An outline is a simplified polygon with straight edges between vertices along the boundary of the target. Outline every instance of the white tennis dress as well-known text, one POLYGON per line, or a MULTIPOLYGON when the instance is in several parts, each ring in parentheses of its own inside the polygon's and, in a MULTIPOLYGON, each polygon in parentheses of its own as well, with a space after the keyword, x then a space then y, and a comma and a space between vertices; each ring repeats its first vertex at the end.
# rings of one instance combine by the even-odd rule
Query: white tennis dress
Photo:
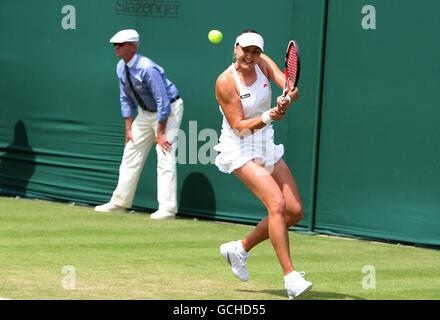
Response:
MULTIPOLYGON (((220 107, 223 117, 223 122, 219 144, 213 147, 219 153, 214 161, 219 170, 225 173, 231 173, 245 164, 249 161, 254 160, 267 168, 271 167, 280 160, 284 153, 284 145, 275 145, 273 140, 274 132, 272 125, 267 125, 261 129, 255 131, 243 137, 236 134, 229 124, 220 107)), ((269 81, 257 64, 255 68, 257 76, 257 80, 249 87, 242 84, 233 64, 227 69, 232 73, 240 93, 240 97, 245 119, 250 119, 260 115, 271 107, 272 92, 269 81)))

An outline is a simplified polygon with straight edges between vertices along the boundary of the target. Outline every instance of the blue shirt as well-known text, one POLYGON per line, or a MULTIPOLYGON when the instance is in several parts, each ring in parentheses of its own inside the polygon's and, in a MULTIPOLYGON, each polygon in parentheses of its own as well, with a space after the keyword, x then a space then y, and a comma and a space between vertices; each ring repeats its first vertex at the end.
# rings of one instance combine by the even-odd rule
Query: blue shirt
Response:
MULTIPOLYGON (((164 69, 149 58, 136 54, 127 65, 129 69, 132 83, 136 91, 146 106, 151 111, 157 111, 157 118, 159 122, 164 122, 168 117, 171 111, 170 101, 176 98, 179 94, 175 85, 166 77, 164 69)), ((137 108, 137 102, 133 95, 127 79, 125 68, 125 63, 122 59, 117 65, 116 69, 119 80, 121 109, 121 113, 124 118, 133 117, 137 108)))

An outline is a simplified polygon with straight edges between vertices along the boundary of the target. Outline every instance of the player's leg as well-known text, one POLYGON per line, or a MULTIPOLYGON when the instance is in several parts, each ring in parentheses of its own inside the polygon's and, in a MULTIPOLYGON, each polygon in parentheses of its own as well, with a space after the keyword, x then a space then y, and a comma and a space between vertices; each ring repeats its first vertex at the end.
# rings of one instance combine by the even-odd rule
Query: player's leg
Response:
POLYGON ((262 167, 254 161, 250 161, 240 168, 233 172, 260 200, 264 204, 268 211, 267 227, 268 235, 271 241, 284 274, 286 275, 294 270, 290 256, 289 241, 287 230, 286 203, 282 190, 272 175, 268 174, 267 170, 262 167))
MULTIPOLYGON (((272 175, 283 194, 286 204, 286 226, 288 228, 298 223, 302 219, 304 214, 297 186, 293 176, 285 162, 282 159, 276 163, 273 170, 272 175)), ((265 217, 242 241, 243 247, 248 252, 255 246, 269 238, 268 223, 268 217, 265 217)))

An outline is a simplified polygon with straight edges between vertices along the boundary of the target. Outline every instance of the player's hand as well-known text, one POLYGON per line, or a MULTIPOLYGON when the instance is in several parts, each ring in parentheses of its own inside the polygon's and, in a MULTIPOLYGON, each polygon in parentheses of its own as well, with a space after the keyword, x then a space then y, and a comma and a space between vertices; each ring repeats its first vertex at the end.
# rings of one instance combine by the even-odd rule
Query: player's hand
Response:
POLYGON ((288 93, 285 97, 283 96, 279 96, 277 99, 277 107, 278 105, 279 110, 286 111, 294 101, 298 100, 300 96, 298 88, 295 88, 295 90, 288 93))
POLYGON ((290 97, 288 94, 284 97, 285 96, 281 96, 277 97, 277 104, 278 110, 283 111, 287 111, 287 110, 291 103, 292 102, 290 97))
POLYGON ((298 87, 297 87, 293 90, 295 91, 290 92, 289 94, 291 98, 292 103, 300 98, 300 95, 298 87))
POLYGON ((273 108, 272 107, 270 114, 270 118, 274 121, 278 121, 284 118, 285 114, 285 111, 281 110, 277 107, 273 108))
POLYGON ((156 141, 157 145, 161 148, 164 153, 168 151, 170 151, 171 147, 171 143, 167 140, 167 138, 165 134, 162 134, 158 133, 156 137, 156 141))
POLYGON ((132 142, 134 145, 135 143, 132 132, 131 130, 126 130, 126 134, 125 143, 126 145, 129 141, 133 141, 132 142))

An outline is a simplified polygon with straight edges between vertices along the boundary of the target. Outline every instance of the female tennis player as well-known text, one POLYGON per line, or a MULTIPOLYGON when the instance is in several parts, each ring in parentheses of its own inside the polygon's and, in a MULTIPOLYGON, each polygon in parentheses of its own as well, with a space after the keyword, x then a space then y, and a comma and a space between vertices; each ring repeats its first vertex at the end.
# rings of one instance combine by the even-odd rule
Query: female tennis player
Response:
POLYGON ((223 115, 223 123, 219 144, 214 147, 219 153, 214 162, 220 171, 237 176, 256 196, 266 207, 268 214, 244 239, 225 243, 220 246, 220 252, 229 263, 234 274, 242 281, 248 281, 246 261, 251 249, 266 239, 270 239, 281 266, 289 299, 294 299, 311 289, 312 283, 304 279, 304 273, 296 272, 290 254, 288 228, 301 220, 304 215, 298 189, 293 176, 283 159, 284 145, 275 145, 272 122, 282 120, 291 103, 299 98, 299 90, 289 92, 285 99, 277 98, 278 107, 271 108, 271 93, 270 80, 283 90, 284 74, 268 56, 264 54, 264 41, 261 35, 252 30, 245 30, 236 39, 234 49, 236 61, 221 74, 216 81, 216 97, 223 115))

